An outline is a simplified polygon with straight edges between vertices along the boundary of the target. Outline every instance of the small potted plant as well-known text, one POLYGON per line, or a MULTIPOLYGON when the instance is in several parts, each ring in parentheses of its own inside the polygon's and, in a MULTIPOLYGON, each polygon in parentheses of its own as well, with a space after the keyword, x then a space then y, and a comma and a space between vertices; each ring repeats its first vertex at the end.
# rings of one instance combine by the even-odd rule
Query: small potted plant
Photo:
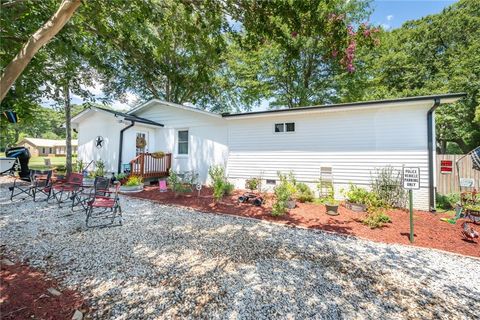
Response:
POLYGON ((345 199, 345 206, 346 208, 356 212, 365 212, 367 208, 367 205, 370 194, 366 189, 350 184, 349 190, 346 192, 344 192, 345 199))
POLYGON ((120 173, 115 176, 115 180, 120 182, 123 185, 127 182, 128 178, 128 174, 122 173, 120 173))
POLYGON ((125 183, 126 184, 121 185, 120 190, 122 192, 138 192, 143 191, 143 189, 144 185, 142 177, 131 175, 131 177, 130 175, 125 183))
POLYGON ((334 196, 329 196, 331 197, 326 198, 325 202, 326 212, 329 215, 334 216, 339 215, 338 210, 339 202, 332 197, 334 196))

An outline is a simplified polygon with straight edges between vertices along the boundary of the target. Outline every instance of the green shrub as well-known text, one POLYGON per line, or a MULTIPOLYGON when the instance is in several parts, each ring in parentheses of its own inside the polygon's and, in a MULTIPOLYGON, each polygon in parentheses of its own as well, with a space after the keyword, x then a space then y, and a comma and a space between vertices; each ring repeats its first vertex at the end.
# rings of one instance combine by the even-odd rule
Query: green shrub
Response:
POLYGON ((103 160, 97 160, 95 163, 95 176, 99 177, 103 177, 105 174, 105 164, 103 160))
POLYGON ((255 178, 251 178, 246 180, 245 184, 247 189, 251 190, 251 191, 255 190, 259 187, 261 183, 261 179, 256 177, 255 178))
POLYGON ((128 176, 129 175, 124 173, 120 173, 116 175, 116 179, 118 180, 122 180, 127 178, 128 176))
POLYGON ((376 170, 375 176, 372 180, 371 189, 378 199, 383 202, 384 205, 391 207, 405 208, 407 201, 407 191, 403 188, 402 181, 401 172, 396 170, 390 166, 376 170))
POLYGON ((349 202, 357 204, 365 204, 370 200, 368 199, 370 196, 369 191, 363 188, 357 186, 353 184, 349 184, 349 190, 343 194, 345 197, 349 202))
POLYGON ((441 209, 445 210, 449 210, 455 208, 456 204, 456 203, 460 201, 460 195, 457 193, 451 193, 446 195, 438 194, 437 192, 436 197, 436 206, 441 209))
POLYGON ((314 195, 312 191, 307 184, 303 183, 297 183, 296 186, 296 199, 300 202, 302 203, 307 202, 312 202, 314 198, 314 195))
POLYGON ((221 166, 218 165, 209 167, 209 175, 212 181, 213 193, 214 198, 216 202, 220 201, 225 195, 231 194, 234 189, 234 185, 232 183, 228 182, 225 176, 225 169, 221 166))
POLYGON ((179 192, 181 188, 181 184, 177 174, 175 171, 170 168, 169 170, 169 174, 167 179, 167 183, 170 188, 173 192, 179 192))
POLYGON ((125 184, 125 186, 138 186, 142 184, 143 182, 143 178, 139 176, 137 176, 131 175, 133 176, 129 176, 125 184))
POLYGON ((274 191, 276 198, 275 202, 272 208, 272 215, 277 216, 283 215, 287 210, 287 201, 292 200, 296 192, 296 180, 292 172, 288 176, 278 172, 278 176, 280 181, 279 185, 275 187, 274 191))
POLYGON ((372 210, 368 212, 367 216, 361 222, 368 226, 372 229, 382 227, 385 223, 389 223, 391 222, 391 218, 386 214, 384 210, 379 209, 373 210, 372 210))
POLYGON ((77 159, 77 161, 75 163, 74 167, 74 171, 77 173, 82 173, 83 167, 84 167, 84 163, 81 159, 77 159))

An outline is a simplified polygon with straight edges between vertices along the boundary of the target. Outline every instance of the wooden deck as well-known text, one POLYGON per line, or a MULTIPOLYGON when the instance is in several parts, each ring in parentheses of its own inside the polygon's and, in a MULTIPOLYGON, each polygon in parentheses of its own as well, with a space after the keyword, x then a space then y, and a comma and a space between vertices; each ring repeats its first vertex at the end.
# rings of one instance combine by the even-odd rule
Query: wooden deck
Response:
POLYGON ((153 157, 151 153, 143 153, 140 154, 130 162, 131 174, 134 175, 139 176, 145 179, 152 178, 158 178, 168 176, 171 165, 171 154, 169 153, 165 154, 163 158, 157 158, 153 157))

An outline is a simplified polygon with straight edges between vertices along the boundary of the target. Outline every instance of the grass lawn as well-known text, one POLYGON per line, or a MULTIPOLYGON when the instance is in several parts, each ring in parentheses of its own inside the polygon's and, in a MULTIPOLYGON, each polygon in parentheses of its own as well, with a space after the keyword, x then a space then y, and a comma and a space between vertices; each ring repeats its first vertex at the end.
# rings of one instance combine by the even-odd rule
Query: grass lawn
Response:
MULTIPOLYGON (((29 167, 32 169, 46 169, 45 163, 44 159, 48 158, 51 162, 52 166, 55 167, 65 166, 66 161, 66 157, 53 157, 41 156, 37 156, 35 157, 31 157, 29 163, 29 167)), ((76 159, 74 156, 72 159, 72 163, 75 163, 76 159)))

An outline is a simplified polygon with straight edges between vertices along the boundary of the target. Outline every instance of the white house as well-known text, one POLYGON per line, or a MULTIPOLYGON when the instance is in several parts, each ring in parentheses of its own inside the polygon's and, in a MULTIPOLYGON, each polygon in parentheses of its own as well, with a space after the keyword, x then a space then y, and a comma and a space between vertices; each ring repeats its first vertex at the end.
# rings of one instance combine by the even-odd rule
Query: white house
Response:
POLYGON ((435 152, 434 111, 440 104, 453 103, 465 95, 461 93, 375 101, 315 106, 292 109, 263 111, 220 115, 190 107, 153 99, 125 113, 94 107, 85 110, 72 119, 72 123, 78 134, 78 157, 85 161, 101 159, 105 161, 107 170, 117 173, 139 154, 160 151, 171 154, 171 167, 176 171, 198 171, 202 183, 207 181, 209 167, 215 163, 226 166, 229 179, 242 189, 247 178, 260 176, 268 186, 276 183, 278 170, 286 173, 292 170, 298 180, 314 186, 320 177, 320 167, 332 170, 336 196, 340 197, 339 190, 352 183, 368 187, 375 169, 390 166, 400 169, 404 166, 420 167, 421 173, 421 189, 414 191, 414 206, 419 209, 434 210, 435 206, 434 156, 435 152))

